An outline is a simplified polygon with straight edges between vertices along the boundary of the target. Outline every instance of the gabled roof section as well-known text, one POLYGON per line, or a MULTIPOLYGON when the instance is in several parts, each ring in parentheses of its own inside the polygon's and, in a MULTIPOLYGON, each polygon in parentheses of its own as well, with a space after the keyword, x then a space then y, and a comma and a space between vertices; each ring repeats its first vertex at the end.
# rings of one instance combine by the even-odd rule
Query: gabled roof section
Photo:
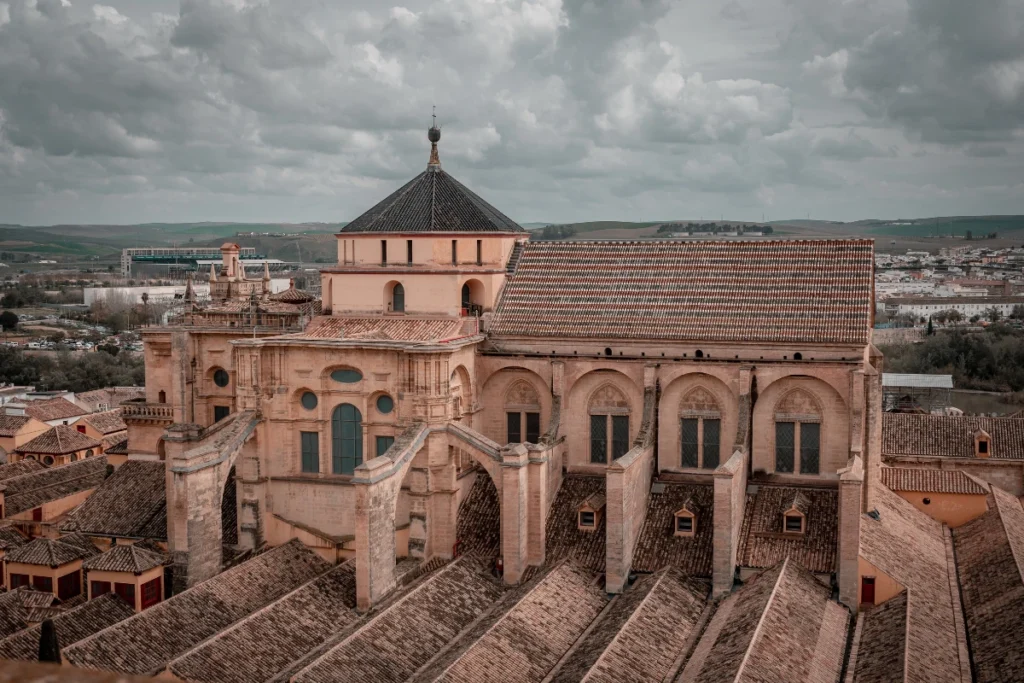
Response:
MULTIPOLYGON (((62 647, 66 647, 98 631, 133 615, 135 610, 114 593, 107 593, 53 617, 58 639, 62 647)), ((36 625, 30 628, 20 631, 0 641, 0 659, 32 661, 38 660, 41 625, 36 625)))
POLYGON ((33 418, 29 415, 16 415, 0 414, 0 437, 12 437, 29 422, 33 418))
POLYGON ((79 531, 90 535, 135 538, 148 538, 166 539, 166 497, 165 462, 128 460, 100 485, 96 490, 61 526, 62 531, 79 531), (157 523, 156 528, 151 528, 154 519, 157 523))
POLYGON ((892 490, 898 492, 911 492, 986 495, 990 489, 987 483, 960 470, 938 470, 927 468, 913 468, 881 467, 881 482, 892 490))
POLYGON ((495 311, 489 333, 498 337, 562 338, 615 340, 736 341, 756 343, 827 343, 861 345, 869 343, 872 315, 873 242, 869 240, 761 241, 528 242, 495 311))
POLYGON ((123 431, 127 429, 127 424, 122 420, 120 409, 116 409, 85 415, 82 420, 104 435, 123 431))
POLYGON ((369 210, 342 228, 340 233, 526 233, 525 229, 474 193, 437 166, 431 166, 369 210))
POLYGON ((130 545, 118 545, 105 552, 87 559, 83 564, 84 569, 138 574, 148 570, 165 564, 166 558, 160 554, 132 544, 130 545))
POLYGON ((60 539, 39 538, 6 553, 4 561, 49 567, 55 567, 70 563, 76 560, 90 557, 101 552, 89 542, 88 546, 79 539, 68 537, 60 539))
POLYGON ((891 413, 883 413, 883 456, 906 456, 976 458, 974 436, 979 429, 991 436, 990 459, 1024 460, 1024 420, 1013 417, 986 417, 891 413))
POLYGON ((62 397, 56 397, 49 399, 27 401, 25 405, 25 413, 43 422, 80 416, 89 412, 62 397))
POLYGON ((107 460, 103 455, 84 459, 65 465, 47 468, 9 479, 4 482, 6 515, 10 516, 77 493, 98 487, 105 480, 107 460))

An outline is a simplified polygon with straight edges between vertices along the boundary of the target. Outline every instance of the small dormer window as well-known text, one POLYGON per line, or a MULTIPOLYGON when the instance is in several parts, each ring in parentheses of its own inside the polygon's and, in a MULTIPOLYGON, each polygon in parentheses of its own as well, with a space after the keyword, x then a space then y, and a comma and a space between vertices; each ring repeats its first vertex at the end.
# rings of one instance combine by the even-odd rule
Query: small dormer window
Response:
POLYGON ((979 454, 988 454, 988 441, 980 441, 978 445, 978 450, 979 454))
POLYGON ((991 437, 986 431, 979 429, 974 433, 975 455, 976 457, 987 458, 991 456, 991 437))
POLYGON ((674 536, 691 537, 696 533, 697 524, 696 519, 696 509, 691 499, 687 499, 681 508, 674 513, 674 536))
POLYGON ((782 523, 782 527, 783 533, 793 535, 806 533, 807 514, 810 508, 810 500, 801 492, 796 492, 792 497, 787 500, 782 513, 783 518, 782 523))
POLYGON ((784 526, 785 533, 798 534, 802 534, 804 531, 804 519, 802 515, 794 514, 787 514, 785 517, 785 528, 784 526))
POLYGON ((590 532, 595 531, 599 525, 605 504, 605 497, 604 493, 595 493, 587 498, 580 506, 577 511, 578 525, 579 530, 590 532))

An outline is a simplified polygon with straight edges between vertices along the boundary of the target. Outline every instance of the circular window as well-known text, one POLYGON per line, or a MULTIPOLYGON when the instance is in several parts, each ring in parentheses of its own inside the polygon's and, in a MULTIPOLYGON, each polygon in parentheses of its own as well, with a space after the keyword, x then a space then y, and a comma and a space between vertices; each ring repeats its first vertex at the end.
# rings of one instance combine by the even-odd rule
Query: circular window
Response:
POLYGON ((304 408, 308 410, 313 410, 317 407, 318 403, 317 397, 314 393, 310 392, 304 392, 301 397, 301 403, 304 408))
POLYGON ((359 371, 354 369, 340 369, 332 372, 330 377, 335 381, 343 383, 355 383, 361 381, 363 377, 359 371))
POLYGON ((385 414, 392 412, 394 405, 393 399, 387 395, 381 395, 376 402, 377 409, 380 413, 385 414))
POLYGON ((930 498, 927 498, 927 497, 923 499, 923 503, 928 506, 931 502, 930 498))
POLYGON ((218 369, 214 372, 213 377, 214 383, 219 387, 226 387, 229 383, 229 374, 223 369, 218 369))
POLYGON ((43 463, 48 466, 53 465, 54 463, 54 459, 51 455, 46 455, 43 459, 43 463))
POLYGON ((91 449, 90 449, 86 451, 85 456, 86 457, 91 457, 94 455, 94 451, 91 449))

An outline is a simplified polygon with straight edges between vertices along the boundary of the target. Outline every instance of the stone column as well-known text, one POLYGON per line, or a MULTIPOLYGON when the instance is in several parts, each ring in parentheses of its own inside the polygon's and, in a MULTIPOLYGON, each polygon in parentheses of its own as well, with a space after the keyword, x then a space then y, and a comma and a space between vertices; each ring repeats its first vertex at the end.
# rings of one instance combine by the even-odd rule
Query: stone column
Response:
POLYGON ((546 522, 548 515, 548 464, 553 447, 549 445, 542 451, 531 452, 528 467, 528 485, 529 489, 528 504, 528 530, 527 561, 529 565, 538 566, 544 564, 546 557, 546 522))
MULTIPOLYGON (((395 475, 388 477, 386 473, 393 463, 385 458, 376 458, 361 465, 353 482, 356 496, 355 513, 356 589, 357 609, 362 612, 369 610, 379 599, 393 589, 396 583, 395 574, 395 501, 401 486, 401 477, 395 475)), ((412 550, 412 539, 410 535, 410 555, 412 550)))
POLYGON ((457 538, 457 515, 458 509, 456 475, 456 466, 450 455, 447 432, 439 431, 431 434, 428 438, 426 451, 429 469, 427 482, 429 489, 429 497, 427 501, 427 543, 424 554, 428 559, 438 557, 449 559, 453 557, 454 546, 457 538))
POLYGON ((848 466, 839 472, 840 476, 838 511, 838 572, 839 598, 842 603, 855 612, 857 608, 859 572, 859 534, 864 476, 863 464, 859 456, 853 455, 848 466))
POLYGON ((717 598, 728 594, 732 589, 734 572, 737 561, 737 552, 746 498, 746 482, 747 454, 737 449, 727 462, 717 468, 714 473, 713 524, 713 596, 717 598))
POLYGON ((504 568, 504 581, 509 584, 518 584, 527 565, 529 501, 528 490, 528 452, 524 444, 516 444, 502 449, 501 454, 502 459, 501 472, 502 479, 501 504, 501 546, 504 568))
POLYGON ((863 457, 864 480, 865 484, 863 488, 864 511, 869 511, 874 507, 873 498, 875 489, 881 485, 882 447, 882 397, 881 374, 868 365, 865 369, 866 423, 866 442, 863 457))

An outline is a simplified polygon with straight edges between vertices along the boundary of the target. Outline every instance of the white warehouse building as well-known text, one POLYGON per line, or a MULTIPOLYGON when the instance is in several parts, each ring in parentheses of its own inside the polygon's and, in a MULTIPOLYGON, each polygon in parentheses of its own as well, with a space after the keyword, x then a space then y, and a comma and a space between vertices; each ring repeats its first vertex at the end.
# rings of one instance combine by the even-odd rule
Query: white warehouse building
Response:
POLYGON ((983 316, 990 308, 997 308, 1004 317, 1009 315, 1015 307, 1024 305, 1024 296, 975 296, 973 297, 895 297, 887 300, 884 305, 885 312, 890 315, 908 314, 913 316, 926 318, 943 311, 957 310, 966 320, 976 315, 983 316))

